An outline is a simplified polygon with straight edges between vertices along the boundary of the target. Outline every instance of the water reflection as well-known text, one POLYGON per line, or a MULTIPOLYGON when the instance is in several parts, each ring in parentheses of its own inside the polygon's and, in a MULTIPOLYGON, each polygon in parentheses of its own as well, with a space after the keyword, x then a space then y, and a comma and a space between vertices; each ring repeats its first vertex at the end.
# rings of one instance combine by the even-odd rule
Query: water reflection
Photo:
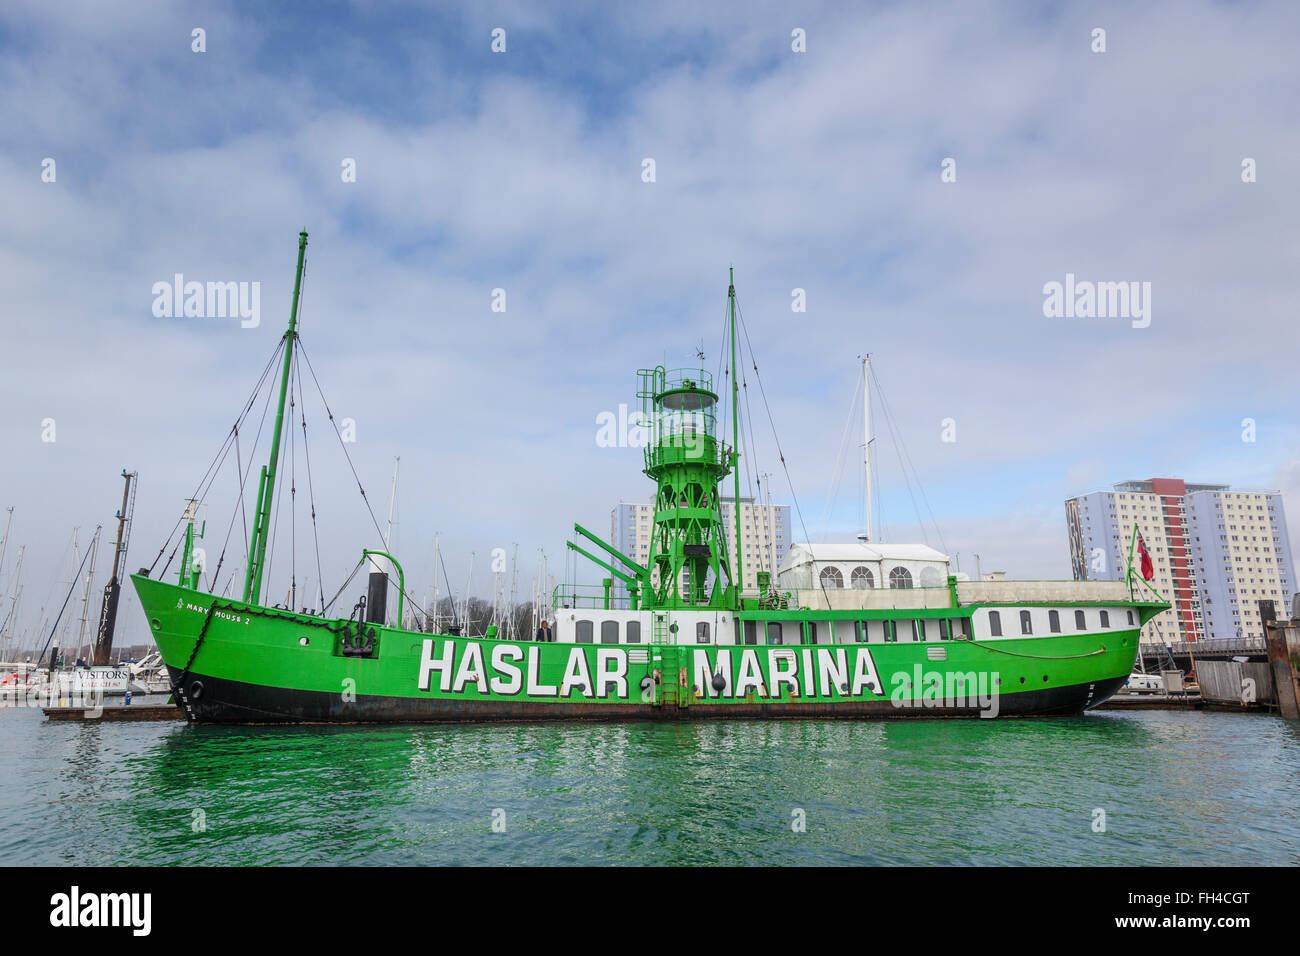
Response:
POLYGON ((1076 719, 1005 721, 790 722, 307 728, 212 728, 167 724, 50 724, 36 714, 0 716, 0 761, 23 771, 0 780, 0 862, 249 864, 432 863, 1134 863, 1288 863, 1300 852, 1298 727, 1268 716, 1221 714, 1096 714, 1076 719), (1092 828, 1098 809, 1106 815, 1106 832, 1092 828))

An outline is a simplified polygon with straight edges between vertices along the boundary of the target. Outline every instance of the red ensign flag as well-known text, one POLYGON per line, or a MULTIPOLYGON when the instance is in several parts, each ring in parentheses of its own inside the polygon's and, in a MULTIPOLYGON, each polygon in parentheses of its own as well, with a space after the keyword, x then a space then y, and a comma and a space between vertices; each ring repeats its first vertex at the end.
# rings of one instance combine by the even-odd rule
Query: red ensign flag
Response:
POLYGON ((1144 539, 1139 532, 1138 547, 1140 558, 1140 569, 1143 576, 1148 581, 1152 579, 1154 575, 1153 563, 1150 555, 1146 547, 1144 539))

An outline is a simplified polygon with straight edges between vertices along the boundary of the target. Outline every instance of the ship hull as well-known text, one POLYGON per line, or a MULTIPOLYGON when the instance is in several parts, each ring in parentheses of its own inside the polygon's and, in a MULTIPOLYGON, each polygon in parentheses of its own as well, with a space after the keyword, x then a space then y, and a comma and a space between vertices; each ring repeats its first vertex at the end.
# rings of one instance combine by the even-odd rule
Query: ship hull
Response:
POLYGON ((347 723, 415 723, 752 719, 868 719, 1076 715, 1103 701, 1121 686, 1133 668, 1138 646, 1138 629, 997 641, 954 640, 887 644, 801 645, 621 645, 542 643, 425 634, 375 626, 372 649, 357 657, 355 624, 244 604, 137 576, 133 580, 171 679, 173 694, 192 722, 250 724, 347 723))
MULTIPOLYGON (((749 703, 744 702, 686 706, 612 703, 600 705, 567 702, 440 699, 361 695, 351 702, 343 702, 338 694, 253 684, 195 674, 191 678, 204 684, 203 697, 187 703, 187 715, 196 723, 235 724, 411 724, 426 723, 588 721, 650 721, 800 719, 979 718, 983 713, 979 707, 929 706, 904 708, 887 699, 856 701, 800 701, 749 703)), ((1101 682, 1071 685, 1007 695, 1001 702, 998 717, 1075 716, 1114 694, 1123 684, 1127 675, 1101 682)))

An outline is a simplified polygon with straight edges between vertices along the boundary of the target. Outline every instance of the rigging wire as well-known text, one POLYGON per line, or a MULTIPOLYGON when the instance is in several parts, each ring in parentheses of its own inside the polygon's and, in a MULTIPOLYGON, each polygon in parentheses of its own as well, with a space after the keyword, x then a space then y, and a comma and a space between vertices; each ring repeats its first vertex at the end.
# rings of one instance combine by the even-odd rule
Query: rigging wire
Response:
POLYGON ((904 477, 923 536, 928 544, 928 538, 920 510, 916 503, 907 469, 910 468, 917 485, 942 549, 947 554, 947 547, 942 533, 919 476, 904 445, 900 444, 899 436, 900 432, 893 415, 892 409, 877 375, 875 381, 876 391, 881 400, 881 404, 891 433, 904 477))
MULTIPOLYGON (((64 612, 75 588, 78 583, 86 562, 92 551, 88 547, 77 572, 72 580, 59 613, 51 627, 50 634, 44 646, 36 657, 36 661, 38 664, 52 641, 64 612)), ((55 662, 51 660, 50 667, 52 673, 55 662)))
MULTIPOLYGON (((273 368, 276 360, 285 343, 286 335, 281 340, 268 362, 230 432, 226 437, 191 496, 191 500, 202 501, 206 499, 206 489, 210 489, 220 465, 228 455, 230 447, 234 441, 239 423, 246 417, 261 390, 263 384, 273 368)), ((184 520, 183 513, 165 540, 149 569, 150 576, 159 560, 184 520)))
MULTIPOLYGON (((793 484, 779 438, 756 360, 746 324, 743 319, 743 313, 737 300, 736 311, 749 353, 764 406, 770 424, 780 463, 786 477, 792 500, 805 540, 811 542, 793 484)), ((818 584, 827 600, 827 607, 831 606, 828 594, 818 575, 818 584)))
POLYGON ((305 360, 331 424, 334 429, 353 475, 379 538, 383 542, 383 534, 347 448, 332 411, 328 405, 309 357, 300 342, 299 350, 305 360))
MULTIPOLYGON (((300 372, 298 378, 299 397, 301 401, 300 411, 303 436, 303 448, 308 481, 308 488, 311 511, 312 528, 318 575, 318 586, 321 608, 324 604, 323 587, 323 575, 320 554, 316 506, 314 498, 314 488, 312 478, 305 412, 305 397, 303 393, 300 372)), ((298 357, 295 355, 295 365, 298 357)))
POLYGON ((843 429, 835 463, 831 478, 831 484, 823 511, 821 531, 821 539, 824 543, 826 536, 826 530, 833 504, 837 496, 845 463, 849 440, 850 429, 857 406, 857 397, 860 390, 857 385, 861 383, 861 374, 859 374, 843 429))

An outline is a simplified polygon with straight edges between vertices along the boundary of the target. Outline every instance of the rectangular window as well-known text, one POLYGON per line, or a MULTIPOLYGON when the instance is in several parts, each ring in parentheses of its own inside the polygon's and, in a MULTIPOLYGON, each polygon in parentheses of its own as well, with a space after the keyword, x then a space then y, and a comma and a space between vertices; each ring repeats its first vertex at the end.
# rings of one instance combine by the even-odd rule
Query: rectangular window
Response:
POLYGON ((896 621, 891 620, 887 620, 883 622, 884 626, 884 640, 888 643, 892 643, 897 641, 896 621))
POLYGON ((1032 635, 1033 631, 1032 629, 1031 614, 1027 609, 1020 612, 1020 623, 1022 635, 1032 635))
POLYGON ((990 635, 994 637, 1002 637, 1002 629, 1000 615, 999 611, 989 611, 989 617, 990 635))
POLYGON ((619 621, 607 621, 601 622, 601 644, 618 644, 619 621))
POLYGON ((697 643, 701 644, 705 644, 709 643, 709 624, 706 622, 697 622, 697 643))
POLYGON ((782 625, 777 622, 768 622, 767 627, 767 643, 770 645, 778 645, 782 643, 782 625))
POLYGON ((578 621, 576 624, 576 639, 577 643, 593 643, 594 624, 590 621, 578 621))
POLYGON ((757 643, 757 621, 747 620, 744 623, 744 644, 753 645, 757 643))
POLYGON ((629 621, 626 626, 626 643, 633 644, 637 644, 641 642, 640 629, 640 621, 629 621))
POLYGON ((910 622, 911 638, 913 642, 920 642, 924 640, 922 629, 923 626, 921 621, 915 620, 911 620, 910 622))

